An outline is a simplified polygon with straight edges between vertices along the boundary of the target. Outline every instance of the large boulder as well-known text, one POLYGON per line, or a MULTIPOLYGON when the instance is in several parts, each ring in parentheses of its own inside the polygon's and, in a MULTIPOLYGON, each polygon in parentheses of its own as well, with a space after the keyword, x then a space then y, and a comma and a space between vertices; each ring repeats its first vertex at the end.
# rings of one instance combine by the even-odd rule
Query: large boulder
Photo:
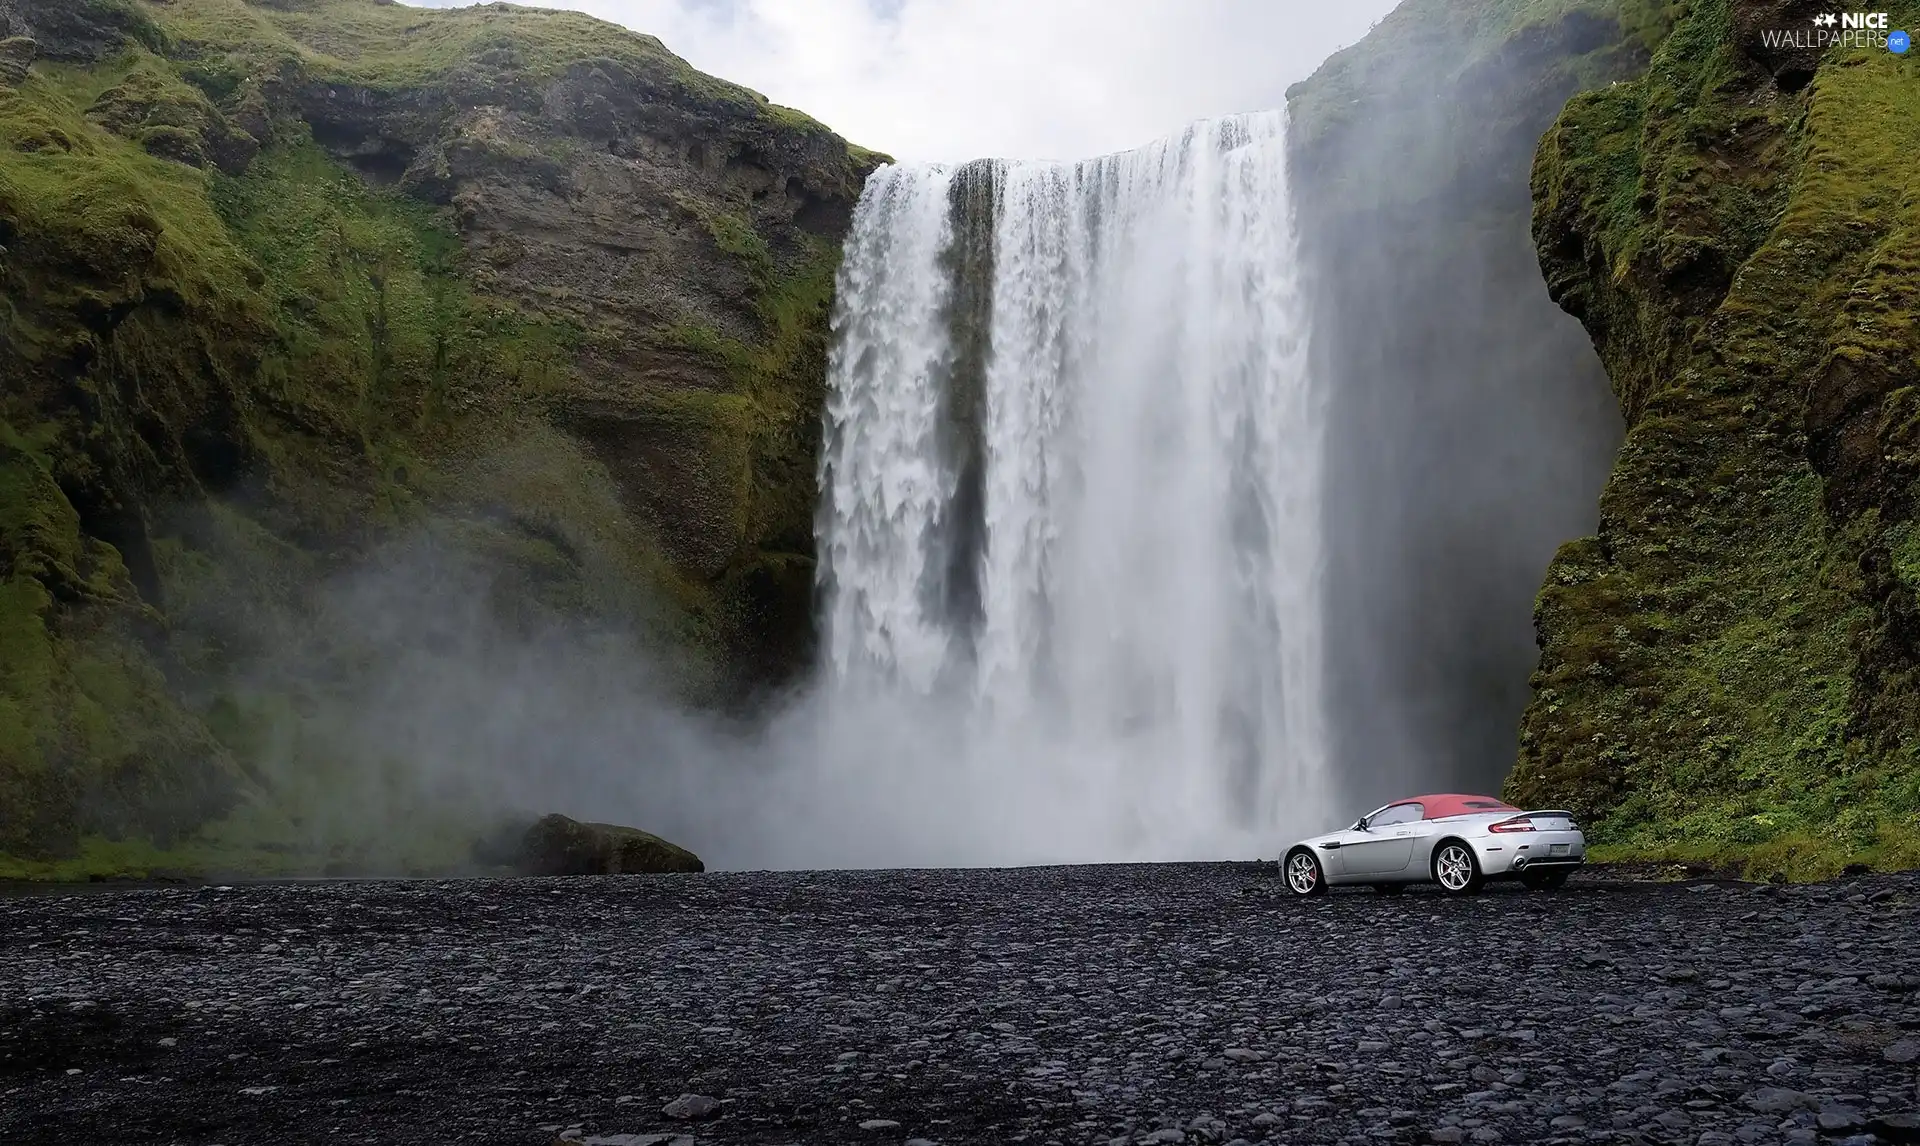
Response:
POLYGON ((37 44, 33 39, 23 36, 0 38, 0 87, 16 86, 24 81, 37 54, 37 44))
POLYGON ((493 833, 475 844, 475 858, 486 865, 507 867, 526 875, 584 875, 650 873, 701 872, 705 866, 694 853, 639 829, 609 824, 581 822, 562 815, 554 814, 542 817, 519 833, 516 842, 509 831, 493 833))

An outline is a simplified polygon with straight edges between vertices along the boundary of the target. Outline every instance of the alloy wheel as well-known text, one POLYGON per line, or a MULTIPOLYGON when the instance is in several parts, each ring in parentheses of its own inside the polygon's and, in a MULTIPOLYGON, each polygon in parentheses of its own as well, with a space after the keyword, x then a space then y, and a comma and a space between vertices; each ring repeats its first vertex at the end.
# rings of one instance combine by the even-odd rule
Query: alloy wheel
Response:
POLYGON ((1472 889, 1476 875, 1474 860, 1463 844, 1451 843, 1442 848, 1435 860, 1435 873, 1438 881, 1448 892, 1462 892, 1472 889))
POLYGON ((1318 864, 1312 854, 1303 851, 1292 854, 1288 859, 1286 865, 1286 878, 1289 886, 1296 894, 1305 895, 1313 894, 1320 889, 1320 873, 1318 864))

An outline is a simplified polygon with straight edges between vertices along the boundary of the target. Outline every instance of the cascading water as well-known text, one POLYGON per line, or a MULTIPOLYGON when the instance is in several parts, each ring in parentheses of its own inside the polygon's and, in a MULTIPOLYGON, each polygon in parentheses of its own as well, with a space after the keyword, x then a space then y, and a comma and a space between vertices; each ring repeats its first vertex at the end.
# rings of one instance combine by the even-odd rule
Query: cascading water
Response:
POLYGON ((1017 163, 886 167, 870 178, 857 210, 838 287, 819 526, 828 718, 842 743, 884 711, 913 713, 872 780, 877 802, 913 802, 948 829, 932 861, 975 862, 1189 858, 1271 853, 1287 832, 1321 828, 1329 790, 1321 710, 1320 501, 1322 402, 1311 381, 1286 174, 1282 112, 1203 121, 1175 139, 1081 164, 1017 163))

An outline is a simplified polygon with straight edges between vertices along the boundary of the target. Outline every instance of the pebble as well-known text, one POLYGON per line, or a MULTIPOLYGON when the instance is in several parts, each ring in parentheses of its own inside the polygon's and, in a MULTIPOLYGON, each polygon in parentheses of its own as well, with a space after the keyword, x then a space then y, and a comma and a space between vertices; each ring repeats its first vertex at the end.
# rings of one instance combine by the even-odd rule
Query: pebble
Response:
POLYGON ((715 1117, 721 1110, 721 1103, 712 1097, 686 1092, 662 1107, 662 1114, 669 1118, 677 1120, 701 1120, 715 1117))
POLYGON ((1711 894, 1577 878, 1551 896, 1495 887, 1472 899, 1342 892, 1305 902, 1240 867, 1198 864, 957 872, 718 873, 686 877, 235 886, 223 892, 166 888, 0 899, 0 1141, 147 1141, 293 1141, 315 1125, 332 1141, 564 1141, 574 1146, 695 1146, 750 1146, 865 1141, 913 1146, 1372 1143, 1745 1146, 1919 1143, 1920 876, 1861 875, 1839 895, 1815 886, 1711 894))

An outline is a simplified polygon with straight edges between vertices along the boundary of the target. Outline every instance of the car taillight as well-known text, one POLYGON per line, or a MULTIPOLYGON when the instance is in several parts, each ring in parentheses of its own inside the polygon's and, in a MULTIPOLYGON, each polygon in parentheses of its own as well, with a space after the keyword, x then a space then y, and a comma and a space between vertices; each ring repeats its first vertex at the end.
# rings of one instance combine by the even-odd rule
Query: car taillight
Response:
POLYGON ((1489 824, 1488 830, 1493 833, 1501 833, 1532 832, 1536 830, 1530 820, 1522 819, 1516 819, 1489 824))

